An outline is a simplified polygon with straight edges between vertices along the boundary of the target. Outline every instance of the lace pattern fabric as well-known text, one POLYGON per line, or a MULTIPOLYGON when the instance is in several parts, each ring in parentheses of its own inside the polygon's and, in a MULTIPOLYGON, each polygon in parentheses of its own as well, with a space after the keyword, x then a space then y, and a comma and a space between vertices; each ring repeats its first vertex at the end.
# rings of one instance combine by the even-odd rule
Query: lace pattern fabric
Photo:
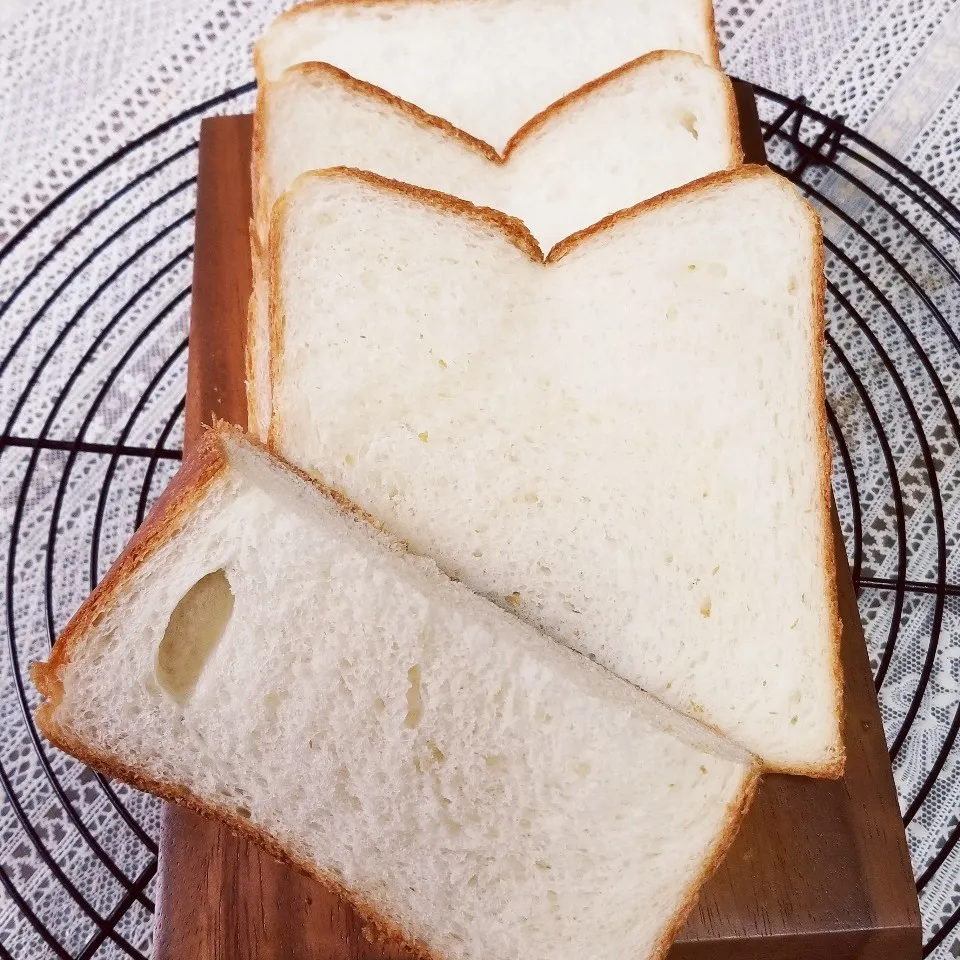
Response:
MULTIPOLYGON (((42 744, 26 712, 37 700, 26 673, 112 561, 176 467, 182 435, 199 118, 208 112, 241 112, 252 107, 250 44, 283 3, 260 0, 197 3, 193 0, 40 0, 0 7, 0 413, 0 516, 5 574, 0 581, 7 616, 0 670, 0 786, 0 945, 13 958, 150 956, 158 806, 151 798, 103 780, 42 744)), ((960 495, 960 214, 871 154, 865 165, 852 142, 842 140, 832 168, 810 166, 802 177, 824 218, 829 282, 826 376, 834 454, 834 489, 860 602, 931 949, 937 957, 960 956, 955 922, 960 908, 960 746, 960 495)), ((960 194, 960 7, 950 0, 717 0, 717 22, 727 71, 791 97, 801 95, 894 155, 949 199, 960 194)), ((774 137, 771 159, 793 170, 798 155, 774 137)), ((764 99, 764 120, 773 121, 782 108, 764 99)))

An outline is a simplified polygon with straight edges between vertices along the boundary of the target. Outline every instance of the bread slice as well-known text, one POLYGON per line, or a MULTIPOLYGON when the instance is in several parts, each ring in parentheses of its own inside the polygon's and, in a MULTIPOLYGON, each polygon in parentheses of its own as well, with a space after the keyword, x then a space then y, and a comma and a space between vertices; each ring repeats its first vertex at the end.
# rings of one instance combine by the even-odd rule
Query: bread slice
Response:
POLYGON ((765 168, 749 166, 712 176, 607 219, 555 246, 546 259, 522 223, 491 210, 358 171, 334 170, 304 175, 277 205, 272 229, 272 442, 283 455, 339 489, 445 572, 689 715, 710 724, 761 757, 770 769, 836 777, 843 763, 838 611, 835 590, 822 373, 822 265, 819 220, 788 182, 765 168))
POLYGON ((275 19, 254 50, 259 83, 277 79, 292 64, 314 61, 331 63, 353 75, 381 87, 501 149, 522 124, 562 96, 625 63, 654 50, 680 50, 696 54, 711 65, 720 67, 711 0, 552 0, 548 5, 516 0, 323 0, 299 6, 275 19))
POLYGON ((753 758, 442 576, 432 562, 413 557, 356 513, 229 429, 210 431, 129 548, 60 637, 49 663, 34 666, 35 682, 46 697, 36 717, 53 742, 104 772, 220 819, 346 896, 388 936, 403 941, 422 957, 485 960, 632 960, 663 955, 702 883, 732 838, 758 780, 753 758))
POLYGON ((332 65, 314 63, 297 65, 263 87, 257 104, 254 171, 254 215, 259 243, 253 255, 257 279, 248 340, 250 429, 263 436, 269 416, 268 338, 265 288, 257 249, 265 248, 270 212, 276 199, 305 171, 336 166, 355 167, 457 196, 520 217, 544 249, 608 214, 715 171, 731 168, 742 161, 735 101, 729 79, 691 54, 660 50, 624 66, 574 92, 532 119, 513 135, 501 155, 489 145, 377 87, 355 79, 332 65))
POLYGON ((322 62, 296 65, 261 90, 257 105, 255 213, 260 239, 264 241, 273 204, 302 172, 335 166, 354 167, 440 191, 506 212, 521 219, 544 249, 610 213, 713 172, 735 166, 742 161, 736 106, 731 81, 692 54, 659 50, 623 66, 564 97, 528 121, 512 135, 503 152, 386 91, 322 62))

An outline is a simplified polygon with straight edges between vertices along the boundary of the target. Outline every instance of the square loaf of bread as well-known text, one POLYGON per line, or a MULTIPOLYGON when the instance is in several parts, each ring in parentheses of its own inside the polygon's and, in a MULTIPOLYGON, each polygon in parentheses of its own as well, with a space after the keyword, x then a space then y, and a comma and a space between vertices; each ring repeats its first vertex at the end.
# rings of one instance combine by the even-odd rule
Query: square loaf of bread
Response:
POLYGON ((721 730, 778 770, 836 776, 843 767, 841 690, 822 373, 822 265, 819 220, 788 182, 762 167, 746 167, 716 175, 609 218, 556 246, 546 259, 522 223, 463 201, 355 171, 333 170, 303 176, 277 205, 271 232, 272 441, 286 458, 323 477, 445 572, 679 709, 721 730))
POLYGON ((39 725, 52 741, 103 771, 225 821, 351 899, 366 917, 421 957, 460 960, 627 960, 661 956, 731 838, 756 785, 757 770, 750 756, 441 575, 433 562, 411 556, 362 517, 230 430, 220 428, 208 434, 117 564, 67 628, 48 663, 34 666, 35 681, 48 699, 38 710, 39 725))

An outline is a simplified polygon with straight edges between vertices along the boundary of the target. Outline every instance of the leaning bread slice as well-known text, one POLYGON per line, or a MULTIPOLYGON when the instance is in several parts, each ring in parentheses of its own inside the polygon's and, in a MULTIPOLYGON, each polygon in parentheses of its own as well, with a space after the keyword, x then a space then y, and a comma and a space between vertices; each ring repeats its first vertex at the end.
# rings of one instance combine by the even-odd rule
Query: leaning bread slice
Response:
POLYGON ((686 713, 713 725, 779 770, 836 776, 842 768, 841 695, 822 375, 822 278, 819 221, 789 183, 765 168, 741 166, 618 214, 556 246, 546 259, 522 223, 449 197, 351 170, 306 174, 277 205, 272 231, 273 413, 269 436, 283 456, 326 479, 449 574, 686 713))
POLYGON ((341 503, 231 431, 211 431, 131 546, 63 633, 48 664, 35 666, 34 677, 48 700, 38 710, 39 725, 54 742, 105 772, 221 819, 344 894, 386 934, 406 941, 421 957, 487 960, 629 960, 662 956, 702 883, 729 843, 754 790, 757 769, 748 755, 442 576, 432 562, 413 557, 341 503))
POLYGON ((713 66, 720 66, 711 0, 553 0, 548 4, 517 0, 323 0, 299 6, 275 19, 255 48, 258 82, 276 80, 290 65, 311 61, 331 63, 441 117, 501 150, 521 124, 572 90, 652 50, 671 49, 694 53, 713 66))
POLYGON ((250 424, 254 433, 263 434, 269 414, 268 341, 265 288, 258 249, 265 247, 270 214, 275 200, 305 171, 347 165, 433 189, 503 211, 522 220, 544 249, 611 213, 718 170, 730 168, 742 161, 735 103, 729 79, 691 54, 660 50, 631 63, 563 98, 516 131, 502 155, 485 143, 381 89, 357 80, 328 64, 300 64, 262 88, 257 104, 254 166, 255 272, 257 278, 248 339, 250 424))

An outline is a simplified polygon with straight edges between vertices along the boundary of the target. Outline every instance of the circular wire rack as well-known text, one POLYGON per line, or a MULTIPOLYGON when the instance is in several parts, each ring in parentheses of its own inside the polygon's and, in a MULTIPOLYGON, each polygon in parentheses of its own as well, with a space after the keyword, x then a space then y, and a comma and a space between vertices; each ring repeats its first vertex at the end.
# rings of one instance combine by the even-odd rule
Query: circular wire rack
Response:
MULTIPOLYGON (((178 465, 182 452, 198 135, 203 116, 250 110, 255 86, 248 83, 177 115, 80 175, 0 248, 0 516, 4 561, 5 662, 0 672, 0 785, 0 958, 147 958, 151 953, 159 826, 159 801, 100 776, 48 746, 31 719, 39 698, 27 675, 30 660, 45 658, 59 630, 105 572, 178 465)), ((824 221, 828 288, 825 372, 834 459, 834 491, 855 582, 925 920, 925 955, 954 953, 960 920, 960 828, 957 811, 960 800, 960 551, 953 548, 959 530, 960 352, 960 211, 894 157, 804 102, 754 87, 769 160, 813 201, 824 221)))

